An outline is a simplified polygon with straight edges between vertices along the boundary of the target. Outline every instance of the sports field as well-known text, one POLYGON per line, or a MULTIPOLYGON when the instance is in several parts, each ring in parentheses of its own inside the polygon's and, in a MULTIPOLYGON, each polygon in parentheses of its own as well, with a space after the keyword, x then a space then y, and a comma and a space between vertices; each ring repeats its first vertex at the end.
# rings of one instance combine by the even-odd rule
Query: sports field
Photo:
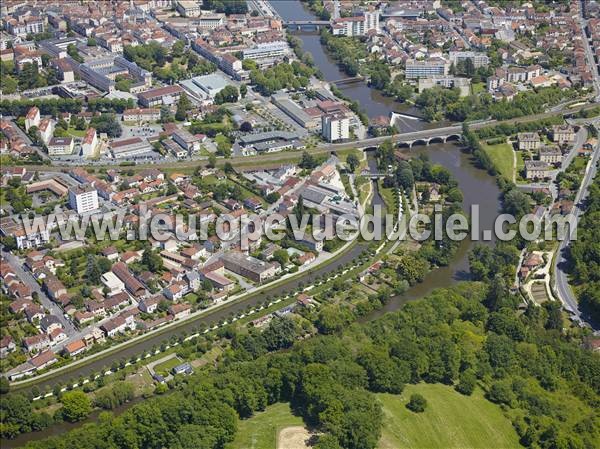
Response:
MULTIPOLYGON (((304 423, 301 417, 294 416, 288 403, 278 403, 268 407, 264 412, 259 412, 249 419, 239 421, 236 436, 233 442, 226 446, 226 449, 278 449, 278 434, 283 430, 288 433, 292 432, 296 429, 286 429, 291 427, 304 428, 304 423)), ((293 437, 296 435, 286 435, 284 437, 293 437)))

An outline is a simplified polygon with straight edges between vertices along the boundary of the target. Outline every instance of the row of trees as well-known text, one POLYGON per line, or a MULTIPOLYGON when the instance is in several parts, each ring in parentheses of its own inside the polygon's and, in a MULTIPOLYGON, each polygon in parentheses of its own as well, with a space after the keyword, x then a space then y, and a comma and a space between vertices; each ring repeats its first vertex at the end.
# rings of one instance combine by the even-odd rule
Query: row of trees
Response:
POLYGON ((439 121, 445 119, 454 121, 477 120, 491 118, 498 120, 503 120, 541 113, 547 106, 556 104, 563 100, 576 97, 577 93, 575 90, 566 90, 555 87, 541 88, 534 90, 519 93, 510 101, 504 100, 495 102, 490 94, 486 93, 461 97, 458 88, 447 89, 437 86, 433 88, 424 90, 416 99, 416 103, 423 111, 425 118, 430 121, 439 121))

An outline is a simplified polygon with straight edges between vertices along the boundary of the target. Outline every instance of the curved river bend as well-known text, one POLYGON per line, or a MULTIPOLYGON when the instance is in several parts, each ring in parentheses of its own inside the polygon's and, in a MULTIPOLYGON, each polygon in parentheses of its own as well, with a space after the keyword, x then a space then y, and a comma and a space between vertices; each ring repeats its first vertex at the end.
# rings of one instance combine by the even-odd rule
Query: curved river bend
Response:
MULTIPOLYGON (((500 192, 493 178, 485 172, 474 167, 469 155, 462 152, 459 146, 451 144, 436 144, 425 147, 414 147, 412 154, 426 153, 432 162, 445 166, 457 180, 464 197, 463 208, 469 217, 471 205, 479 205, 481 229, 493 229, 493 224, 498 212, 500 192)), ((429 273, 423 282, 409 289, 405 294, 392 298, 384 308, 369 318, 374 318, 386 312, 395 310, 408 301, 424 296, 436 288, 447 287, 461 280, 468 279, 468 254, 474 242, 466 239, 461 244, 450 266, 436 269, 429 273)), ((115 357, 128 359, 132 356, 159 345, 172 334, 178 335, 184 332, 190 333, 202 322, 214 322, 228 317, 230 313, 244 310, 247 306, 260 303, 266 299, 266 295, 255 296, 223 310, 212 313, 203 319, 199 319, 164 334, 155 335, 139 345, 122 351, 115 357)), ((370 88, 364 83, 357 83, 341 89, 345 95, 359 103, 371 118, 404 109, 402 105, 370 88)), ((315 64, 322 72, 325 79, 330 81, 347 77, 321 47, 318 33, 293 32, 302 40, 304 50, 312 54, 315 64)), ((21 446, 31 441, 61 434, 82 424, 64 424, 55 425, 43 431, 25 434, 14 440, 2 440, 2 447, 8 449, 21 446)), ((315 19, 314 15, 297 0, 279 0, 271 3, 283 19, 306 20, 315 19)), ((304 284, 309 283, 318 276, 329 272, 357 258, 367 245, 358 244, 347 253, 327 266, 309 273, 303 277, 304 284)), ((75 379, 82 375, 87 377, 90 373, 99 371, 111 363, 101 360, 82 367, 69 375, 75 379)), ((406 119, 401 124, 403 131, 413 131, 433 126, 425 122, 406 119)), ((301 280, 296 280, 270 290, 267 296, 276 296, 297 287, 301 280)), ((38 384, 41 389, 48 385, 53 386, 58 379, 49 379, 38 384)), ((376 190, 372 203, 380 205, 383 201, 376 190)), ((133 401, 115 411, 119 413, 138 401, 133 401)), ((94 414, 87 422, 94 419, 98 414, 94 414)))

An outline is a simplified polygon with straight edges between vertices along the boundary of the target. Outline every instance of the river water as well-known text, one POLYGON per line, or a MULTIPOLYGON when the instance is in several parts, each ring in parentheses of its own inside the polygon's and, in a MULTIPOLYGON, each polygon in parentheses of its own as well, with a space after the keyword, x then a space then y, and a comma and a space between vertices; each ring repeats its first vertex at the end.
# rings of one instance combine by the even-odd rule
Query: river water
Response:
MULTIPOLYGON (((493 178, 485 172, 474 167, 469 155, 461 151, 460 147, 454 144, 435 144, 427 147, 416 147, 409 151, 413 154, 426 153, 432 162, 445 166, 457 180, 464 196, 463 209, 469 217, 472 204, 480 207, 480 229, 493 229, 493 224, 498 212, 500 192, 493 178)), ((221 319, 227 319, 231 313, 242 311, 248 306, 258 304, 270 296, 276 296, 292 290, 302 282, 306 286, 317 277, 333 270, 357 258, 368 246, 362 243, 353 247, 350 251, 327 266, 308 272, 302 278, 272 289, 267 293, 254 295, 222 311, 217 311, 173 330, 165 330, 165 334, 158 334, 133 347, 121 350, 109 360, 94 361, 69 373, 69 378, 76 379, 107 368, 113 360, 127 359, 160 344, 171 335, 179 335, 183 332, 193 333, 200 323, 214 323, 221 319)), ((398 308, 406 302, 423 296, 438 288, 447 287, 459 281, 468 279, 468 254, 473 245, 472 240, 463 240, 451 264, 431 271, 422 283, 413 287, 405 294, 392 298, 384 308, 372 315, 371 319, 398 308)), ((391 99, 383 96, 363 83, 355 83, 342 89, 345 95, 359 103, 371 118, 378 115, 388 115, 391 111, 402 111, 402 106, 391 99)), ((320 44, 318 33, 294 32, 302 40, 304 50, 311 53, 316 65, 322 72, 326 81, 346 78, 320 44)), ((81 424, 57 424, 43 431, 26 434, 13 441, 2 440, 2 447, 8 449, 21 446, 29 441, 38 440, 63 433, 81 424)), ((271 2, 283 19, 306 20, 314 19, 314 15, 297 0, 280 0, 271 2)), ((420 121, 406 119, 401 123, 402 131, 416 131, 433 125, 420 121)), ((60 375, 38 383, 39 389, 69 380, 60 375)), ((375 188, 373 204, 382 204, 382 199, 375 188)), ((120 413, 132 404, 126 404, 115 412, 120 413)), ((94 419, 95 415, 85 422, 94 419)))
MULTIPOLYGON (((472 205, 479 205, 480 229, 493 229, 493 223, 498 213, 500 192, 493 178, 484 171, 478 169, 473 165, 469 155, 462 152, 457 144, 435 144, 425 147, 415 147, 409 151, 413 154, 426 153, 432 162, 445 166, 457 180, 464 196, 463 208, 469 217, 472 205)), ((424 282, 413 287, 405 294, 394 298, 381 313, 396 309, 407 300, 422 297, 436 288, 446 287, 458 281, 468 279, 469 273, 468 254, 473 245, 472 240, 464 240, 459 247, 452 263, 447 267, 442 267, 433 271, 425 278, 424 282)), ((392 112, 400 112, 407 107, 399 103, 362 83, 356 83, 340 88, 347 97, 358 102, 371 118, 380 115, 388 115, 392 112)), ((315 32, 296 31, 292 33, 302 41, 304 50, 311 53, 315 64, 320 70, 326 80, 332 81, 348 77, 338 67, 335 61, 320 44, 319 35, 315 32)), ((298 0, 278 0, 270 2, 283 20, 315 20, 315 15, 298 0)), ((399 124, 401 132, 416 131, 443 124, 435 125, 422 121, 403 119, 399 124)))
MULTIPOLYGON (((386 97, 376 90, 369 88, 364 81, 340 86, 340 90, 348 97, 357 101, 370 118, 382 115, 387 117, 392 112, 418 112, 403 104, 398 103, 390 97, 386 97)), ((319 33, 315 31, 292 31, 293 34, 302 40, 304 50, 312 54, 315 64, 320 70, 325 80, 332 81, 344 79, 349 77, 337 65, 335 61, 321 45, 319 33)), ((284 20, 315 20, 315 15, 298 0, 276 0, 271 2, 274 8, 284 20)), ((418 131, 433 126, 427 122, 405 118, 401 119, 401 127, 403 131, 418 131)))

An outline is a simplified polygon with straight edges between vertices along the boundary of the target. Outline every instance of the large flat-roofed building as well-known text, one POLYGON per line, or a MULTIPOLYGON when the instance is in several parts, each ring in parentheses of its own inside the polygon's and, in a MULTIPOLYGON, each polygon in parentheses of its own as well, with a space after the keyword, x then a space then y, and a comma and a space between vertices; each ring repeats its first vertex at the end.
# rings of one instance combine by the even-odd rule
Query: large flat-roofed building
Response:
POLYGON ((319 128, 320 120, 310 115, 289 98, 289 95, 285 94, 276 94, 271 97, 273 103, 287 115, 300 125, 308 130, 315 130, 319 128))
POLYGON ((468 96, 470 93, 471 80, 468 78, 463 78, 451 76, 436 75, 430 77, 418 79, 418 89, 419 93, 426 89, 432 88, 436 86, 439 86, 447 88, 458 88, 460 92, 460 96, 468 96))
POLYGON ((463 62, 470 59, 473 63, 475 69, 482 67, 487 67, 489 64, 489 58, 486 53, 482 52, 468 51, 449 51, 449 58, 450 62, 456 65, 461 62, 463 62))
POLYGON ((138 137, 128 138, 111 142, 111 151, 115 159, 139 156, 151 152, 152 148, 148 142, 148 141, 138 137))
POLYGON ((437 75, 448 75, 449 65, 447 61, 441 58, 433 58, 426 61, 420 61, 412 59, 406 61, 405 76, 408 79, 417 79, 423 77, 429 77, 437 75))
POLYGON ((172 139, 178 144, 185 149, 191 154, 191 153, 199 151, 201 143, 199 138, 193 135, 188 131, 183 129, 179 129, 172 133, 172 139))
POLYGON ((48 54, 54 58, 59 59, 68 57, 68 46, 73 45, 77 46, 80 41, 74 37, 66 37, 68 38, 43 40, 38 43, 39 50, 43 52, 48 54))
POLYGON ((251 48, 249 48, 243 51, 243 59, 249 59, 257 62, 261 66, 271 65, 275 62, 279 61, 289 54, 289 47, 287 42, 279 41, 274 41, 276 42, 261 43, 251 48))
POLYGON ((152 83, 152 73, 143 69, 133 62, 131 62, 120 56, 110 56, 97 59, 80 64, 71 57, 64 58, 72 65, 74 70, 82 79, 100 90, 111 93, 115 91, 115 80, 118 75, 131 75, 134 79, 143 83, 146 87, 150 87, 152 83))
POLYGON ((260 283, 274 276, 277 271, 277 267, 275 264, 263 261, 240 252, 231 251, 226 253, 221 256, 221 259, 226 269, 245 277, 255 282, 260 283))
POLYGON ((69 189, 69 206, 79 214, 83 214, 97 210, 99 208, 98 193, 96 189, 89 184, 74 187, 69 189))
POLYGON ((177 85, 173 85, 149 90, 138 94, 138 101, 140 105, 146 108, 150 108, 155 106, 168 105, 172 105, 178 101, 183 91, 181 87, 177 85))
POLYGON ((56 156, 71 155, 74 150, 74 140, 70 137, 60 137, 62 138, 53 137, 47 145, 48 152, 49 156, 56 156))
POLYGON ((176 4, 176 10, 181 16, 186 17, 197 17, 201 15, 200 1, 190 0, 179 0, 176 4))
POLYGON ((258 152, 272 152, 290 148, 297 149, 303 148, 304 146, 300 140, 300 137, 297 133, 284 131, 270 131, 245 135, 240 137, 239 140, 240 145, 247 147, 253 147, 258 152))
POLYGON ((194 98, 200 101, 208 99, 213 100, 215 96, 229 84, 228 79, 217 73, 216 73, 195 77, 180 83, 191 95, 194 98))

